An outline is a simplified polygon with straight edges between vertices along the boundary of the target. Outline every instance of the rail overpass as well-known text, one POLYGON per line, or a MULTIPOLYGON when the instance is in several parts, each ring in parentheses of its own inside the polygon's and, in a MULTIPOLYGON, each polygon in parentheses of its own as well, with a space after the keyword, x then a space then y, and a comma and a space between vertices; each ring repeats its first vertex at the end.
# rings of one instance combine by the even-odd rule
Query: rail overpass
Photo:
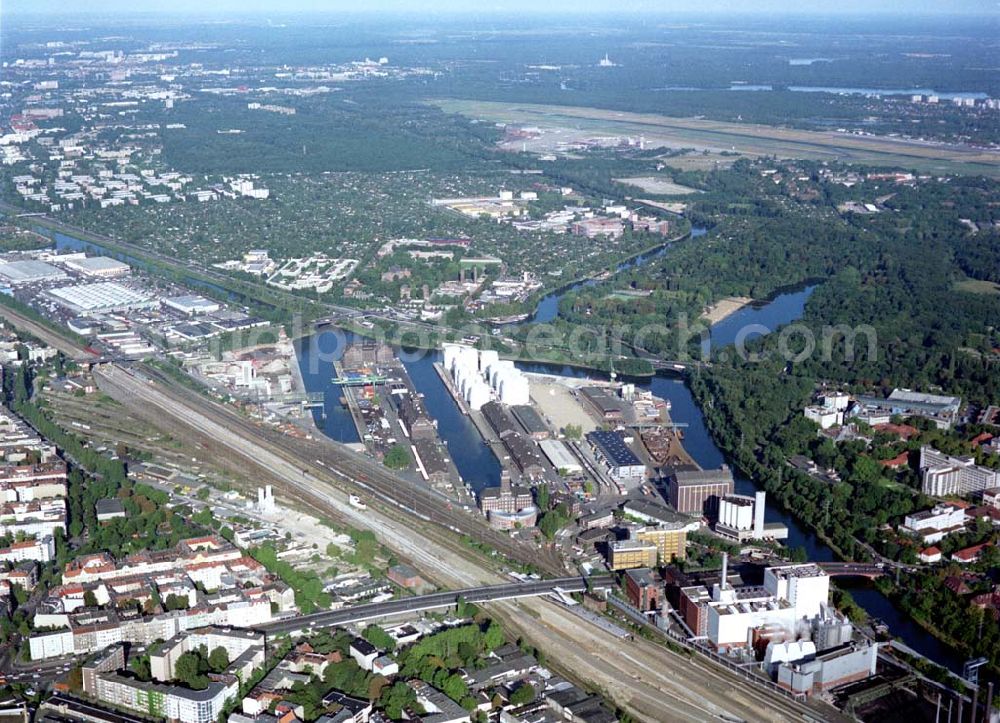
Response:
POLYGON ((613 578, 609 575, 589 577, 570 577, 486 586, 441 592, 378 603, 355 606, 333 611, 327 611, 274 622, 258 627, 271 634, 285 634, 304 631, 319 627, 338 626, 402 614, 454 606, 460 599, 471 603, 478 603, 546 595, 559 590, 566 593, 586 591, 589 587, 613 585, 613 578))

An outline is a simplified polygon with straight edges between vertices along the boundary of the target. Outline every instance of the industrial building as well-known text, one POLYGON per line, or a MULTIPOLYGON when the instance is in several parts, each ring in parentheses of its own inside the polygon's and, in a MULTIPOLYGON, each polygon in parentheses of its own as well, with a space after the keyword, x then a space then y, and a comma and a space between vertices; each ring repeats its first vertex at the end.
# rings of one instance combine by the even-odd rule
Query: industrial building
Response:
POLYGON ((405 432, 411 440, 436 438, 436 428, 433 422, 426 413, 421 402, 410 393, 394 394, 389 396, 395 403, 396 411, 405 432))
POLYGON ((583 398, 591 407, 598 417, 606 421, 618 422, 624 420, 626 406, 622 400, 610 394, 603 387, 584 387, 579 391, 583 398))
POLYGON ((633 568, 651 568, 656 566, 658 557, 658 549, 655 544, 636 539, 615 541, 610 544, 608 551, 608 563, 611 570, 618 571, 633 568))
POLYGON ((663 594, 663 582, 658 573, 648 568, 635 568, 626 571, 624 577, 626 595, 633 606, 643 612, 657 610, 661 607, 663 594))
POLYGON ((760 489, 754 496, 732 494, 724 496, 719 503, 718 518, 715 525, 715 531, 722 536, 741 542, 752 540, 777 539, 785 539, 788 535, 788 527, 781 523, 765 523, 764 518, 766 493, 760 489))
POLYGON ((765 570, 764 587, 772 596, 789 601, 795 608, 798 615, 810 618, 820 614, 827 604, 829 596, 829 575, 815 563, 805 563, 792 565, 769 567, 765 570))
POLYGON ((52 289, 47 292, 56 302, 73 312, 80 315, 120 312, 156 308, 158 301, 141 292, 133 290, 115 282, 97 282, 99 283, 76 285, 52 289))
POLYGON ((893 415, 922 417, 931 420, 940 429, 949 429, 956 423, 961 405, 961 399, 957 397, 927 394, 903 389, 895 389, 885 398, 864 395, 857 397, 858 406, 856 412, 857 416, 870 424, 888 423, 893 415))
POLYGON ((624 484, 637 484, 644 480, 646 468, 642 462, 629 447, 623 434, 616 431, 593 431, 586 435, 587 440, 598 455, 605 463, 612 478, 624 484))
POLYGON ((530 392, 528 378, 509 360, 500 360, 497 351, 490 350, 480 351, 472 347, 456 344, 446 344, 443 348, 445 372, 450 376, 454 387, 472 411, 478 411, 493 398, 508 406, 530 405, 530 392))
POLYGON ((710 593, 704 585, 681 588, 679 610, 687 625, 698 635, 704 635, 716 649, 750 646, 757 639, 761 630, 777 630, 794 639, 803 624, 817 632, 816 639, 838 642, 846 635, 849 640, 851 629, 827 605, 829 590, 829 575, 813 563, 766 568, 762 586, 733 586, 728 577, 728 557, 724 554, 722 574, 710 593))
POLYGON ((672 527, 661 524, 661 526, 640 528, 632 533, 632 538, 655 545, 657 549, 657 555, 659 564, 665 565, 675 561, 686 559, 686 539, 687 531, 685 526, 672 527))
POLYGON ((103 256, 93 256, 95 257, 72 258, 62 262, 66 268, 82 276, 90 278, 115 278, 128 275, 131 270, 129 265, 111 258, 103 256))
POLYGON ((732 474, 728 466, 724 465, 717 470, 702 470, 695 468, 675 468, 670 471, 667 478, 669 502, 678 513, 704 515, 710 518, 716 517, 721 499, 734 493, 734 482, 732 474))
POLYGON ((190 316, 211 313, 221 310, 221 304, 198 295, 183 295, 181 296, 164 298, 162 301, 164 306, 190 316))
POLYGON ((484 488, 479 495, 480 510, 487 515, 495 511, 506 512, 514 512, 527 507, 533 505, 533 497, 530 489, 520 485, 511 485, 509 477, 505 473, 501 478, 501 486, 484 488))
POLYGON ((921 490, 924 494, 935 497, 980 495, 987 490, 1000 485, 1000 471, 976 465, 974 456, 952 457, 925 445, 921 447, 919 466, 921 481, 921 490))
POLYGON ((845 684, 866 679, 875 675, 878 656, 879 643, 869 643, 849 643, 837 648, 820 653, 813 658, 792 662, 783 662, 778 666, 776 680, 779 686, 795 694, 806 695, 824 692, 845 684))
POLYGON ((537 441, 548 439, 550 435, 550 430, 541 417, 534 408, 528 405, 518 405, 511 407, 511 411, 516 419, 524 429, 527 434, 537 441))
POLYGON ((419 437, 413 439, 411 447, 413 451, 418 470, 423 478, 434 486, 451 485, 451 474, 447 459, 441 446, 432 438, 419 437))
POLYGON ((564 442, 558 440, 546 439, 539 442, 539 447, 545 456, 556 470, 565 474, 574 474, 582 472, 582 466, 564 442))
POLYGON ((56 281, 69 278, 63 271, 47 263, 35 260, 23 260, 0 264, 0 281, 13 286, 19 286, 38 283, 56 281))

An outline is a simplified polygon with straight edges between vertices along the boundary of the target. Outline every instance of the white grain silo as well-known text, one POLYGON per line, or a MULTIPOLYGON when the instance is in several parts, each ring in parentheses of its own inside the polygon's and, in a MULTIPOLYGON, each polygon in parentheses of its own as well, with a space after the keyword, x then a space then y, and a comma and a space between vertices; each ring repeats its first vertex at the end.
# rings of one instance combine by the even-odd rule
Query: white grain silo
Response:
POLYGON ((491 365, 499 360, 499 356, 497 350, 485 350, 480 353, 479 360, 479 367, 480 371, 485 373, 491 365))
POLYGON ((490 401, 491 395, 489 388, 482 380, 478 380, 470 389, 466 400, 470 408, 475 411, 479 411, 483 405, 490 401))
POLYGON ((460 346, 455 344, 446 344, 443 346, 444 360, 444 367, 447 372, 453 373, 454 371, 455 365, 459 357, 460 346))

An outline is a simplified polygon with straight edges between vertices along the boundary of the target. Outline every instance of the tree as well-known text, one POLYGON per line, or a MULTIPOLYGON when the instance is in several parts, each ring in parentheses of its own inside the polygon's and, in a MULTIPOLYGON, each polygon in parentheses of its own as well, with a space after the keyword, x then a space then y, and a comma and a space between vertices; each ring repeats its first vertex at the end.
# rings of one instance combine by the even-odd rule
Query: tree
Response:
POLYGON ((395 683, 390 687, 383 688, 380 703, 388 717, 394 720, 398 720, 402 718, 402 713, 403 709, 413 705, 416 701, 416 694, 409 686, 400 681, 395 683))
POLYGON ((443 683, 442 690, 446 695, 456 702, 460 702, 468 693, 468 686, 460 675, 456 673, 449 676, 443 683))
POLYGON ((96 607, 98 603, 96 596, 94 592, 90 590, 86 590, 83 595, 84 607, 96 607))
POLYGON ((189 605, 188 598, 183 596, 171 593, 167 597, 164 606, 167 611, 171 611, 187 609, 189 605))
POLYGON ((191 688, 197 690, 201 690, 207 687, 208 682, 207 678, 200 673, 201 659, 197 653, 188 651, 182 654, 176 662, 174 674, 176 679, 191 688))
POLYGON ((216 673, 220 673, 228 667, 230 662, 229 655, 226 649, 220 645, 212 650, 208 657, 208 664, 212 671, 216 673))
POLYGON ((366 627, 362 634, 364 638, 373 645, 381 650, 390 651, 394 650, 395 646, 395 640, 383 629, 377 625, 372 624, 366 627))
POLYGON ((532 685, 528 683, 523 683, 516 688, 511 694, 509 698, 510 705, 517 706, 525 705, 534 700, 536 694, 532 685))
POLYGON ((397 444, 391 447, 385 454, 383 461, 386 467, 395 470, 399 470, 407 468, 411 463, 411 456, 404 446, 397 444))
POLYGON ((502 646, 505 642, 505 636, 501 627, 495 621, 491 621, 488 626, 484 634, 484 645, 487 651, 491 651, 502 646))

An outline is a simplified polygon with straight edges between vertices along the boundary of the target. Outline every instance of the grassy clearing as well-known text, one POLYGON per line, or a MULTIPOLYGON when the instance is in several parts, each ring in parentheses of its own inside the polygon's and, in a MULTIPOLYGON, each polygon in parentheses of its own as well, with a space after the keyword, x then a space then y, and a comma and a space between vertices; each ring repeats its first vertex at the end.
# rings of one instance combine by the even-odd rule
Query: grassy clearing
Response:
POLYGON ((992 281, 966 278, 955 283, 955 289, 966 293, 994 295, 1000 294, 1000 285, 992 281))

